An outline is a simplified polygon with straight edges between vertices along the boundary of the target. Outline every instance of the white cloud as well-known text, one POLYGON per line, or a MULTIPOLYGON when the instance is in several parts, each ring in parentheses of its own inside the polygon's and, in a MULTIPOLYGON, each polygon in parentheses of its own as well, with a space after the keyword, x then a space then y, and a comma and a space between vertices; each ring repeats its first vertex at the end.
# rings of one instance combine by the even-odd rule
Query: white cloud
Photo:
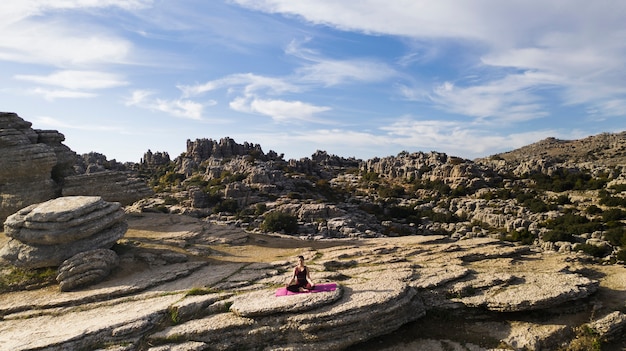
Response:
POLYGON ((56 86, 69 89, 84 89, 88 90, 99 89, 103 89, 121 86, 129 84, 122 77, 116 74, 94 71, 63 70, 65 71, 58 71, 46 76, 36 75, 15 75, 14 78, 18 80, 27 81, 42 84, 56 86))
POLYGON ((458 156, 471 159, 484 156, 488 153, 492 154, 517 148, 537 141, 556 134, 554 130, 542 130, 523 133, 506 134, 506 132, 487 132, 479 126, 475 126, 471 123, 455 121, 421 120, 416 120, 409 118, 403 118, 380 130, 386 131, 390 142, 394 143, 406 149, 418 149, 422 151, 440 151, 452 156, 458 156))
POLYGON ((362 82, 376 82, 383 81, 399 74, 395 70, 385 63, 374 60, 362 59, 337 60, 324 57, 313 50, 302 46, 300 42, 293 40, 286 49, 286 53, 305 60, 305 64, 296 70, 294 80, 301 82, 319 84, 330 86, 347 83, 362 82))
POLYGON ((209 81, 203 84, 189 85, 179 85, 178 87, 182 92, 184 97, 188 97, 200 95, 214 90, 226 88, 230 90, 238 88, 246 95, 261 91, 265 91, 270 94, 280 94, 290 92, 300 92, 301 88, 281 78, 267 77, 249 73, 230 75, 220 79, 209 81))
POLYGON ((482 82, 473 82, 466 86, 458 86, 451 82, 447 81, 437 85, 430 92, 423 89, 413 89, 406 86, 399 86, 400 93, 408 100, 432 102, 438 109, 467 116, 476 117, 478 122, 484 122, 488 120, 508 123, 516 121, 523 121, 545 117, 546 113, 541 95, 542 90, 552 88, 558 84, 558 78, 544 74, 529 72, 521 74, 511 74, 499 79, 482 82))
POLYGON ((300 120, 312 122, 322 122, 319 120, 315 119, 315 115, 330 110, 330 108, 325 106, 318 106, 299 101, 290 101, 271 99, 261 99, 254 97, 240 97, 235 99, 230 103, 230 107, 235 111, 247 113, 256 113, 271 117, 275 122, 288 122, 296 120, 300 120))
POLYGON ((25 0, 23 1, 3 1, 0 5, 0 60, 49 65, 60 67, 75 66, 86 66, 91 64, 110 63, 127 63, 133 46, 131 42, 114 34, 113 29, 96 25, 92 23, 80 23, 80 30, 77 30, 77 23, 72 22, 73 15, 70 13, 62 18, 49 16, 59 11, 76 11, 100 9, 115 7, 130 11, 144 8, 150 5, 151 1, 134 0, 130 1, 118 0, 109 0, 103 1, 91 0, 61 1, 51 0, 45 1, 25 0))
POLYGON ((50 65, 61 67, 68 66, 84 66, 89 64, 106 63, 122 63, 126 62, 131 50, 132 44, 126 40, 102 33, 77 32, 75 28, 69 25, 25 21, 15 25, 0 27, 3 34, 0 38, 0 60, 50 65))
POLYGON ((120 127, 116 125, 105 125, 83 124, 69 123, 61 121, 52 117, 46 116, 35 117, 32 121, 33 125, 38 128, 43 128, 44 127, 57 130, 66 130, 71 129, 87 131, 95 131, 100 132, 107 131, 116 132, 122 134, 130 134, 130 132, 124 128, 120 127))
POLYGON ((144 8, 150 6, 154 0, 22 0, 20 1, 3 1, 0 5, 0 18, 6 23, 13 21, 18 21, 28 17, 40 15, 48 11, 59 10, 91 9, 96 8, 118 7, 127 10, 134 10, 144 8))
MULTIPOLYGON (((169 100, 167 99, 153 98, 154 92, 143 90, 137 90, 132 92, 131 96, 125 102, 126 106, 135 106, 149 110, 163 112, 176 117, 197 120, 201 120, 203 115, 205 104, 199 103, 194 101, 183 99, 177 99, 169 100)), ((213 101, 209 101, 206 105, 212 105, 216 103, 213 101)))
MULTIPOLYGON (((626 100, 626 93, 623 83, 626 79, 623 63, 626 59, 626 31, 623 24, 626 3, 617 1, 605 2, 590 2, 585 0, 467 1, 445 0, 436 1, 416 0, 341 2, 332 0, 299 1, 283 0, 232 0, 240 5, 251 9, 298 18, 310 23, 332 27, 340 30, 394 36, 429 43, 431 50, 444 40, 451 39, 473 48, 473 59, 483 63, 483 68, 506 71, 511 68, 528 73, 546 76, 548 80, 539 79, 501 94, 485 91, 491 87, 502 86, 500 80, 459 89, 460 84, 455 84, 453 91, 439 91, 435 96, 442 104, 453 103, 452 111, 476 116, 493 115, 515 115, 513 119, 524 120, 532 117, 539 106, 523 101, 533 97, 529 89, 557 88, 562 104, 589 104, 599 108, 608 101, 626 100), (460 101, 465 97, 477 97, 481 102, 460 101), (520 94, 522 102, 514 96, 520 94)), ((431 53, 417 49, 423 56, 411 53, 399 59, 398 64, 403 66, 429 58, 431 53)), ((325 81, 332 82, 339 81, 342 77, 329 74, 325 81)), ((421 97, 423 93, 405 91, 405 96, 421 97)), ((607 114, 622 110, 609 108, 607 114)), ((310 67, 311 73, 318 73, 315 67, 310 67)), ((304 52, 304 55, 315 55, 315 52, 304 52)), ((321 72, 329 68, 321 66, 321 72)))
POLYGON ((29 94, 41 96, 45 99, 49 101, 53 101, 60 98, 68 99, 69 98, 73 99, 80 98, 91 98, 97 96, 97 94, 72 90, 52 89, 36 88, 26 92, 29 94))

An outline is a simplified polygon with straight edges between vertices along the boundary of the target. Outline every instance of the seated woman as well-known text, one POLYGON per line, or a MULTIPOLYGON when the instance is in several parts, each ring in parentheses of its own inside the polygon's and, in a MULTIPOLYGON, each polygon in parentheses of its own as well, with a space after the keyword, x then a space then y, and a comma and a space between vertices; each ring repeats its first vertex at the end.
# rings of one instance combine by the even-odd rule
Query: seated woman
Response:
POLYGON ((301 292, 314 289, 315 285, 311 279, 310 274, 308 268, 304 264, 304 256, 298 256, 299 261, 298 265, 294 268, 294 272, 287 286, 287 290, 293 292, 301 292))

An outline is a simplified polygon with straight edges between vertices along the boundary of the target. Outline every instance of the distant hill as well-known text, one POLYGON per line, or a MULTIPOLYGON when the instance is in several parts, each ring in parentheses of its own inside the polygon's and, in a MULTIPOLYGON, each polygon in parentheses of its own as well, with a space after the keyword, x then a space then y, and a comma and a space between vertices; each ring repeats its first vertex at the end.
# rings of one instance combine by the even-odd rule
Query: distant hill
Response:
POLYGON ((548 159, 554 162, 585 163, 589 162, 599 166, 605 166, 609 167, 626 164, 626 131, 618 133, 605 133, 576 140, 562 140, 554 138, 547 138, 538 142, 507 152, 493 155, 488 158, 495 159, 502 159, 509 163, 518 163, 529 160, 548 159))

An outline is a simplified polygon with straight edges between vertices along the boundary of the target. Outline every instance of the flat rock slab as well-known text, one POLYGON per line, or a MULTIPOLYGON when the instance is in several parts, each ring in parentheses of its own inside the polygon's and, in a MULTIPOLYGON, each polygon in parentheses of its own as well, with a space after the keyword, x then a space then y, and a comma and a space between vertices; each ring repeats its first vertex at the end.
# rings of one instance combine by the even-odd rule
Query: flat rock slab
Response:
MULTIPOLYGON (((69 197, 61 197, 38 204, 30 206, 17 212, 19 220, 19 222, 66 222, 72 219, 102 208, 107 207, 107 202, 103 201, 101 197, 95 196, 71 196, 69 197)), ((12 223, 12 220, 7 219, 7 222, 12 223)))
POLYGON ((48 309, 56 307, 65 307, 95 301, 105 300, 142 293, 146 291, 151 293, 147 295, 168 294, 195 287, 221 279, 237 270, 240 265, 223 265, 218 268, 212 267, 204 267, 207 263, 197 262, 189 262, 169 265, 141 271, 122 277, 111 276, 111 279, 96 285, 91 286, 86 290, 80 290, 68 292, 60 292, 57 287, 51 287, 46 290, 22 291, 3 294, 0 300, 0 314, 6 319, 19 319, 19 315, 13 316, 14 313, 31 310, 35 314, 41 312, 37 309, 48 309))
POLYGON ((235 298, 230 310, 236 314, 244 317, 265 316, 280 313, 308 311, 334 302, 341 298, 343 294, 343 289, 339 285, 334 291, 311 293, 304 293, 277 297, 274 290, 257 291, 241 295, 235 298))
POLYGON ((572 273, 555 272, 553 273, 540 273, 514 274, 518 278, 516 284, 494 287, 476 295, 454 300, 462 303, 469 307, 477 307, 486 308, 493 311, 511 312, 535 310, 547 308, 559 305, 563 303, 584 298, 595 292, 598 287, 598 282, 572 273))
POLYGON ((126 335, 135 333, 139 334, 159 323, 166 315, 168 307, 181 298, 182 294, 173 294, 109 305, 104 305, 91 309, 85 305, 59 315, 47 315, 23 319, 7 320, 0 320, 0 351, 13 351, 43 349, 58 350, 75 350, 88 349, 92 345, 126 335))

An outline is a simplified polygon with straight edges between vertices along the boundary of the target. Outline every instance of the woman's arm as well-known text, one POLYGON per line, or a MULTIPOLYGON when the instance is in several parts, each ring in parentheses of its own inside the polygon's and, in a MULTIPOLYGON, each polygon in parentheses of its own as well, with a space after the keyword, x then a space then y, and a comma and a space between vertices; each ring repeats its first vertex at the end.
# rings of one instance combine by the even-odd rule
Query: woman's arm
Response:
POLYGON ((297 268, 294 268, 294 271, 292 275, 287 284, 287 285, 291 285, 294 281, 295 280, 297 279, 297 268))

